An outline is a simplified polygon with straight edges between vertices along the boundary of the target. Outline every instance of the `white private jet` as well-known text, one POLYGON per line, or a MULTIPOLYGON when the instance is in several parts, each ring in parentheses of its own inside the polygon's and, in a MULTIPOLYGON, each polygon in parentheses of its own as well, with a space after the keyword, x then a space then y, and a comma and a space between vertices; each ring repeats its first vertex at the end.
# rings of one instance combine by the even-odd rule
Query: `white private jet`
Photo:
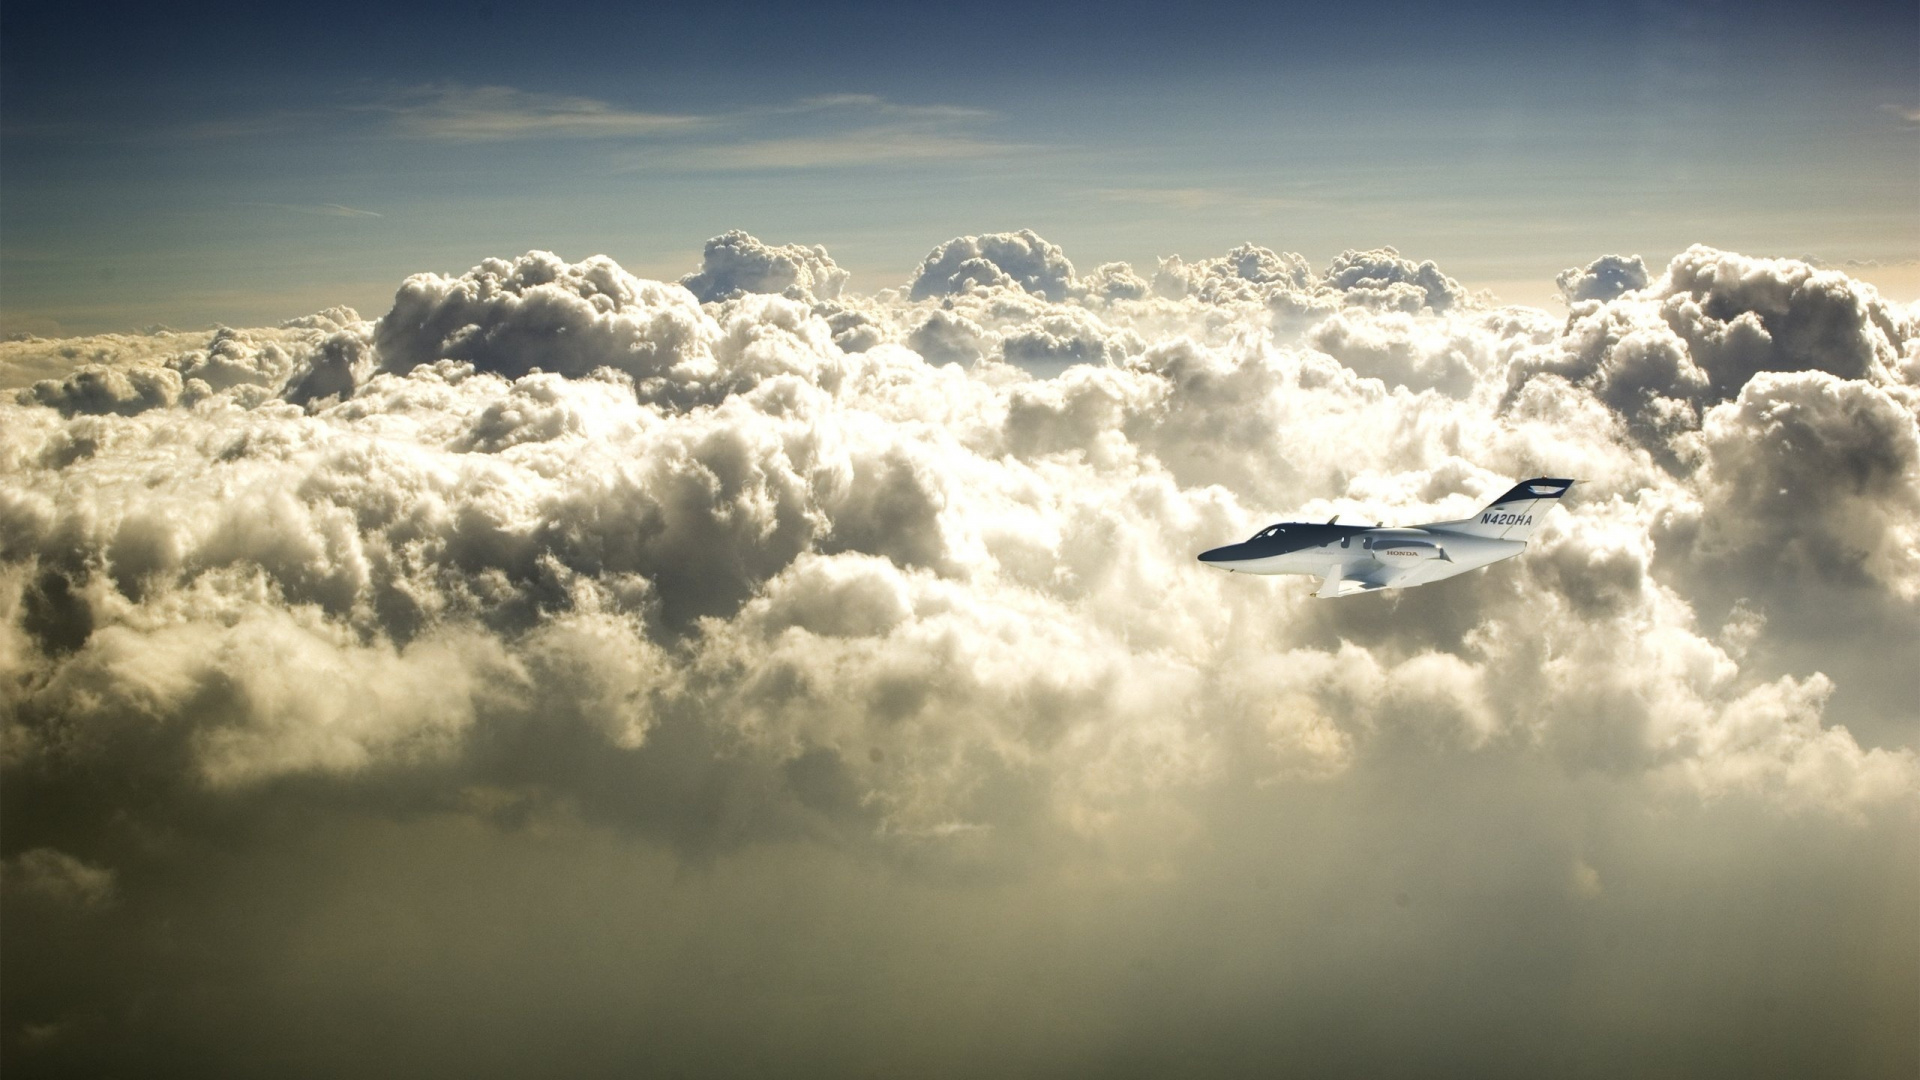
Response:
POLYGON ((1311 575, 1323 579, 1316 596, 1324 598, 1421 585, 1451 577, 1522 553, 1537 521, 1576 481, 1542 477, 1521 482, 1474 517, 1407 528, 1340 526, 1332 520, 1325 524, 1285 523, 1269 526, 1245 542, 1212 549, 1198 555, 1201 562, 1232 572, 1311 575))

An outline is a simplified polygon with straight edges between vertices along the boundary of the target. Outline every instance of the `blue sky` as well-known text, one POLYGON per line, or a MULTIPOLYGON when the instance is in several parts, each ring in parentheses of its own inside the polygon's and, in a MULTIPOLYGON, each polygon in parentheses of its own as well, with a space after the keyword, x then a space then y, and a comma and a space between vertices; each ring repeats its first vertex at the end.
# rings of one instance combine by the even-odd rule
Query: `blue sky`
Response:
POLYGON ((1911 4, 1377 4, 1345 13, 1314 5, 902 5, 538 7, 495 2, 454 5, 339 5, 291 10, 8 4, 0 18, 0 315, 7 329, 46 332, 273 321, 341 301, 377 312, 403 275, 544 247, 574 259, 604 251, 638 272, 671 277, 692 269, 705 238, 737 226, 773 242, 825 243, 865 291, 900 283, 928 248, 953 235, 1029 227, 1062 244, 1078 264, 1215 254, 1245 240, 1326 260, 1344 248, 1389 244, 1513 301, 1545 302, 1555 270, 1613 251, 1663 259, 1693 242, 1842 263, 1902 295, 1920 244, 1920 16, 1911 4))

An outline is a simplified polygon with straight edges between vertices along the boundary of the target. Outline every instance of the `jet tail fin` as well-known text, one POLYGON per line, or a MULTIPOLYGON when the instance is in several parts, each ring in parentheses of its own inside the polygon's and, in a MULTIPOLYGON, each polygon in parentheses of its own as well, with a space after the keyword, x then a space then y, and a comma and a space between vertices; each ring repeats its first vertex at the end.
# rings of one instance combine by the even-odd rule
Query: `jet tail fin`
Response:
POLYGON ((1431 527, 1471 535, 1524 542, 1529 539, 1532 532, 1547 510, 1576 482, 1572 479, 1537 477, 1519 483, 1472 518, 1452 522, 1438 523, 1431 527))

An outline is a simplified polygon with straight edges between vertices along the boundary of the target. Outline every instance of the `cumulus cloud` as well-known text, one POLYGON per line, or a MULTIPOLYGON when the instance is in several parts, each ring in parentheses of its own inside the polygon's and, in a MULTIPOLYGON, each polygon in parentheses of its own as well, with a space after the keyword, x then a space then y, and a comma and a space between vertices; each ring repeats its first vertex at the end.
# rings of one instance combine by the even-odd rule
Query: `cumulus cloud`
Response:
POLYGON ((1029 229, 1016 232, 959 237, 940 245, 928 255, 910 282, 910 296, 915 299, 959 293, 971 288, 1010 286, 1056 301, 1065 300, 1077 291, 1073 265, 1059 247, 1048 242, 1029 229))
POLYGON ((1151 285, 1156 294, 1169 299, 1194 301, 1208 305, 1265 304, 1281 329, 1309 326, 1346 306, 1379 311, 1440 313, 1470 306, 1470 299, 1459 283, 1441 273, 1433 262, 1413 263, 1391 248, 1342 252, 1321 272, 1316 272, 1303 256, 1246 243, 1219 257, 1189 261, 1176 255, 1161 260, 1151 285))
POLYGON ((1030 368, 1054 368, 1080 364, 1116 364, 1144 349, 1144 341, 1138 334, 1116 329, 1091 314, 1074 308, 1058 312, 1050 312, 1008 330, 1002 335, 1001 350, 1006 361, 1030 368))
POLYGON ((1189 263, 1176 256, 1162 260, 1152 285, 1159 294, 1176 300, 1194 296, 1209 303, 1226 299, 1265 298, 1273 286, 1296 293, 1310 291, 1318 280, 1304 258, 1294 253, 1277 254, 1266 248, 1245 244, 1220 257, 1189 263))
MULTIPOLYGON (((1307 504, 1427 517, 1454 515, 1543 457, 1592 475, 1592 529, 1645 528, 1650 505, 1693 522, 1686 565, 1714 582, 1763 565, 1748 598, 1783 580, 1851 581, 1904 611, 1920 596, 1912 393, 1893 364, 1911 325, 1844 278, 1695 248, 1676 259, 1656 289, 1582 306, 1564 326, 1511 313, 1455 312, 1451 279, 1385 251, 1345 254, 1320 278, 1300 259, 1249 246, 1212 261, 1162 264, 1159 292, 1084 289, 1060 249, 1027 232, 941 244, 914 280, 918 301, 831 303, 846 278, 821 248, 772 248, 737 232, 714 239, 688 289, 633 278, 604 257, 571 264, 545 252, 407 280, 381 320, 327 312, 273 332, 224 331, 163 365, 99 365, 19 393, 6 527, 26 648, 17 747, 93 712, 213 715, 195 667, 172 661, 157 684, 125 657, 215 657, 238 710, 219 736, 195 735, 202 773, 230 777, 355 768, 396 748, 454 747, 484 708, 419 703, 404 685, 505 687, 524 677, 528 636, 580 610, 631 621, 636 642, 699 650, 740 631, 729 622, 778 599, 795 568, 860 557, 834 575, 909 572, 884 591, 933 589, 942 611, 1013 603, 1020 621, 1079 639, 1141 618, 1108 583, 1118 570, 1205 596, 1230 587, 1196 572, 1187 549, 1307 504), (1369 293, 1366 303, 1333 310, 1296 346, 1271 334, 1154 340, 1171 279, 1195 309, 1220 303, 1219 283, 1369 293), (258 687, 251 649, 283 647, 301 670, 385 686, 396 705, 330 721, 316 692, 258 687), (959 310, 928 306, 977 262, 1000 276, 959 310), (1147 489, 1161 492, 1122 548, 1106 532, 1147 489), (131 487, 140 460, 169 463, 131 487)), ((1532 575, 1582 617, 1639 615, 1707 648, 1683 576, 1661 581, 1654 544, 1568 562, 1576 533, 1544 538, 1532 575)), ((1216 653, 1181 651, 1194 695, 1224 679, 1216 653)), ((1486 655, 1446 654, 1479 682, 1495 676, 1486 655)), ((1521 722, 1473 707, 1475 737, 1521 722)), ((1683 711, 1727 704, 1698 686, 1683 711)), ((738 652, 762 662, 779 652, 770 638, 738 652)), ((1493 635, 1512 618, 1460 613, 1493 635)), ((833 700, 858 682, 839 660, 833 700)), ((793 747, 840 741, 793 735, 793 747)))
POLYGON ((55 408, 66 414, 85 413, 132 413, 176 403, 182 394, 183 380, 178 372, 164 368, 142 367, 127 371, 90 365, 61 380, 42 380, 22 396, 37 403, 55 408))
POLYGON ((1130 265, 1125 263, 1105 263, 1096 268, 1094 272, 1082 279, 1081 284, 1091 295, 1110 300, 1138 300, 1148 296, 1152 287, 1151 283, 1134 271, 1130 265))
MULTIPOLYGON (((1693 566, 1717 580, 1765 557, 1771 581, 1844 573, 1908 606, 1916 596, 1913 408, 1890 363, 1906 328, 1840 280, 1693 248, 1647 296, 1585 306, 1563 327, 1491 312, 1452 317, 1449 278, 1385 252, 1344 254, 1321 280, 1299 259, 1248 246, 1217 260, 1163 266, 1196 305, 1219 304, 1218 283, 1367 292, 1375 299, 1331 312, 1297 348, 1267 336, 1152 342, 1117 305, 1161 302, 1082 289, 1063 253, 1030 232, 961 239, 935 249, 913 285, 931 298, 984 263, 1003 289, 975 297, 980 324, 945 309, 820 306, 846 279, 821 248, 772 248, 736 232, 715 239, 690 287, 719 305, 703 311, 686 289, 635 279, 605 258, 570 264, 543 252, 407 281, 380 321, 326 312, 270 336, 227 330, 162 366, 98 366, 21 392, 9 530, 23 616, 85 609, 86 639, 61 659, 53 629, 36 636, 48 677, 20 700, 26 716, 77 723, 79 686, 99 708, 179 711, 205 694, 177 662, 166 685, 123 683, 121 655, 160 656, 195 639, 197 620, 149 622, 155 603, 231 611, 226 629, 189 652, 232 658, 222 683, 247 688, 256 646, 341 655, 335 679, 405 686, 435 634, 470 631, 493 646, 436 653, 484 685, 511 683, 523 637, 580 608, 633 620, 638 641, 705 642, 755 598, 777 599, 787 572, 810 558, 868 557, 936 579, 977 605, 1008 584, 1040 589, 1051 605, 1020 615, 1092 633, 1085 589, 1121 557, 1192 579, 1197 513, 1230 534, 1310 499, 1353 498, 1437 517, 1460 511, 1544 454, 1579 462, 1630 516, 1649 501, 1698 505, 1693 566), (1086 499, 1161 484, 1163 509, 1130 527, 1135 540, 1081 567, 1073 538, 1119 510, 1086 499), (1059 379, 941 369, 926 361, 981 360, 990 346, 998 361, 1059 379), (123 460, 172 460, 131 499, 123 460), (1809 356, 1841 369, 1821 382, 1781 382, 1809 356), (1736 373, 1753 370, 1739 401, 1703 413, 1736 373), (1663 468, 1627 435, 1650 426, 1671 466, 1663 468), (1738 539, 1734 530, 1764 520, 1771 542, 1738 539), (847 327, 871 336, 847 349, 847 327)), ((245 690, 266 730, 226 735, 208 776, 348 768, 393 746, 432 747, 411 721, 457 735, 468 725, 395 691, 394 719, 288 719, 304 691, 245 690), (309 729, 330 731, 331 751, 279 745, 309 729)), ((1644 615, 1696 635, 1684 597, 1654 592, 1653 557, 1568 564, 1551 538, 1532 565, 1575 611, 1644 615), (1638 565, 1627 592, 1597 574, 1638 565)), ((452 670, 431 672, 421 685, 460 685, 452 670)), ((1477 709, 1477 730, 1513 725, 1477 709)))
POLYGON ((1582 268, 1570 268, 1557 275, 1556 284, 1561 294, 1569 303, 1589 300, 1610 301, 1627 292, 1645 288, 1651 279, 1641 256, 1605 255, 1582 268))
MULTIPOLYGON (((1143 275, 1111 263, 1082 278, 1058 246, 1026 231, 959 238, 937 246, 904 290, 856 297, 825 250, 724 234, 680 284, 638 280, 609 259, 533 253, 406 280, 378 320, 340 309, 278 327, 154 345, 46 341, 5 357, 38 377, 53 354, 92 366, 21 383, 0 410, 0 658, 9 889, 106 897, 129 918, 201 897, 168 868, 261 843, 282 821, 322 821, 399 859, 421 837, 471 855, 558 835, 576 856, 614 836, 729 874, 819 850, 815 899, 883 873, 877 895, 917 897, 871 925, 909 940, 951 888, 992 889, 1046 912, 1098 911, 1087 949, 1126 933, 1099 889, 1157 888, 1140 928, 1201 902, 1261 836, 1283 835, 1298 868, 1273 925, 1248 938, 1277 956, 1363 873, 1351 850, 1389 850, 1385 906, 1357 918, 1448 939, 1479 888, 1510 904, 1608 905, 1624 927, 1665 864, 1722 846, 1761 861, 1782 829, 1868 875, 1920 803, 1909 673, 1884 660, 1920 640, 1920 447, 1914 314, 1835 272, 1694 247, 1649 281, 1604 258, 1565 282, 1570 315, 1478 307, 1439 269, 1386 250, 1344 253, 1325 270, 1255 245, 1143 275), (1316 602, 1309 583, 1220 575, 1192 554, 1282 517, 1411 523, 1465 516, 1518 477, 1544 471, 1583 479, 1521 560, 1406 593, 1316 602), (1439 807, 1528 841, 1434 840, 1469 867, 1439 865, 1403 842, 1439 807), (1634 856, 1616 845, 1649 814, 1684 823, 1634 856)), ((1069 1064, 1094 1068, 1128 999, 1081 987, 1071 997, 1069 1064)), ((1221 942, 1185 926, 1180 957, 1137 950, 1175 985, 1283 986, 1197 963, 1221 942)), ((37 983, 23 1024, 108 1024, 37 983)), ((1299 946, 1308 969, 1344 967, 1336 942, 1299 946)), ((1885 1029, 1866 1018, 1847 1030, 1898 1060, 1885 1029)), ((970 972, 1015 971, 989 949, 970 972)), ((1636 972, 1629 950, 1595 965, 1636 972)))
POLYGON ((1697 246, 1677 256, 1658 280, 1608 301, 1575 301, 1564 334, 1534 350, 1509 369, 1509 386, 1515 389, 1542 372, 1576 381, 1621 414, 1657 450, 1669 447, 1674 436, 1698 428, 1700 411, 1733 397, 1762 372, 1824 371, 1877 386, 1913 386, 1914 326, 1911 313, 1883 300, 1870 285, 1793 260, 1754 259, 1697 246))
POLYGON ((1431 260, 1415 264, 1390 247, 1365 251, 1347 251, 1336 257, 1322 278, 1326 285, 1345 294, 1350 302, 1377 309, 1415 311, 1425 308, 1439 314, 1466 301, 1466 292, 1457 282, 1443 274, 1431 260))
POLYGON ((906 344, 928 362, 935 365, 976 360, 989 351, 988 334, 981 326, 963 316, 935 308, 911 331, 906 344))
MULTIPOLYGON (((351 308, 336 308, 291 320, 277 329, 243 330, 221 327, 207 335, 191 336, 169 332, 157 336, 169 344, 194 345, 164 357, 151 348, 125 348, 122 334, 87 340, 84 352, 65 342, 22 341, 8 373, 48 366, 57 357, 86 355, 90 360, 61 378, 40 379, 17 394, 18 398, 54 408, 65 414, 137 413, 153 408, 190 404, 223 391, 233 400, 254 404, 279 396, 291 380, 311 390, 327 382, 333 369, 349 369, 365 359, 360 346, 367 326, 351 308)), ((331 393, 351 389, 351 376, 335 373, 331 393)))
POLYGON ((792 289, 810 297, 829 299, 838 296, 850 275, 831 260, 824 247, 792 245, 768 246, 743 231, 735 230, 706 242, 701 270, 680 280, 702 303, 732 298, 742 293, 785 293, 792 289))
POLYGON ((547 252, 533 252, 513 260, 490 259, 456 279, 427 273, 410 278, 396 296, 393 309, 379 321, 374 343, 380 370, 403 373, 442 359, 471 364, 478 371, 518 377, 538 369, 579 377, 606 367, 643 380, 679 368, 690 382, 711 371, 710 345, 718 332, 691 294, 681 287, 633 278, 610 259, 599 257, 572 265, 547 252))

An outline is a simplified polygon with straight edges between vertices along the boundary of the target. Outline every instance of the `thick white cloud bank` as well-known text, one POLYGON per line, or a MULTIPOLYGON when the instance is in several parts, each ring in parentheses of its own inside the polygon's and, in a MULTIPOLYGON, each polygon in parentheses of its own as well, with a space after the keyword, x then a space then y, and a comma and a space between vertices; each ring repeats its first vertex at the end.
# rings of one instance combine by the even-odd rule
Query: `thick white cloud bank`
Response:
MULTIPOLYGON (((793 888, 823 905, 865 890, 919 912, 870 916, 891 950, 845 997, 875 1007, 904 979, 944 1015, 913 1036, 839 1027, 815 1043, 775 1022, 736 1058, 675 1050, 693 1072, 794 1068, 1235 1073, 1239 1056, 1135 1044, 1139 1008, 1172 1033, 1177 1013, 1251 1048, 1240 1005, 1058 984, 1051 1021, 1008 1021, 1004 1057, 978 1050, 985 1000, 924 982, 938 922, 1020 907, 1017 935, 1048 935, 1046 918, 1086 922, 1062 947, 1086 963, 1117 935, 1165 933, 1191 948, 1160 958, 1168 993, 1212 980, 1291 1001, 1293 981, 1395 960, 1363 957, 1366 934, 1407 934, 1401 962, 1448 968, 1491 1001, 1528 983, 1502 946, 1446 960, 1477 897, 1514 917, 1625 896, 1650 905, 1701 850, 1760 874, 1775 846, 1824 856, 1825 877, 1782 868, 1784 893, 1836 905, 1834 934, 1894 935, 1894 959, 1919 957, 1911 919, 1855 911, 1912 899, 1920 724, 1911 660, 1920 643, 1920 316, 1835 271, 1694 247, 1654 275, 1637 257, 1608 256, 1561 276, 1567 314, 1487 306, 1435 267, 1386 250, 1345 253, 1325 268, 1250 244, 1217 258, 1078 272, 1061 249, 1029 231, 942 243, 905 287, 857 296, 824 248, 768 245, 736 231, 679 284, 637 280, 604 256, 573 263, 542 251, 407 280, 379 319, 338 308, 276 329, 0 345, 9 372, 85 365, 18 388, 0 409, 0 631, 9 894, 54 944, 9 949, 8 1053, 44 1063, 111 1062, 100 1038, 159 1039, 131 1003, 187 970, 143 936, 213 879, 284 843, 350 875, 334 837, 353 835, 393 860, 419 843, 512 863, 507 890, 537 906, 538 859, 518 837, 565 835, 563 877, 636 844, 618 872, 682 938, 715 932, 637 864, 667 851, 708 868, 710 890, 793 888), (1220 575, 1192 556, 1283 517, 1414 522, 1463 516, 1519 477, 1543 472, 1583 479, 1522 559, 1408 593, 1316 602, 1310 581, 1220 575), (1467 843, 1470 887, 1353 922, 1311 912, 1371 886, 1350 845, 1387 850, 1382 867, 1425 865, 1405 839, 1438 809, 1507 833, 1467 843), (1326 834, 1289 842, 1297 872, 1271 925, 1223 913, 1273 970, 1196 969, 1223 946, 1178 913, 1244 893, 1229 864, 1263 865, 1251 820, 1326 834), (59 977, 103 921, 144 948, 132 974, 59 977), (260 821, 303 821, 297 842, 260 821), (1677 817, 1671 841, 1642 815, 1677 817)), ((1538 1022, 1613 1047, 1595 1061, 1716 1074, 1734 1035, 1778 1025, 1779 993, 1704 1018, 1697 1037, 1646 1041, 1650 1020, 1598 1002, 1538 1022)), ((1323 1074, 1373 1074, 1448 1055, 1483 1075, 1558 1073, 1548 1037, 1519 1059, 1412 1021, 1391 1038, 1327 1036, 1325 1003, 1293 1013, 1323 1074)), ((1789 1062, 1862 1045, 1842 1076, 1915 1061, 1887 1018, 1914 1003, 1897 977, 1806 962, 1815 977, 1855 976, 1842 1033, 1789 1062)), ((267 994, 288 1011, 334 978, 250 929, 233 963, 291 964, 315 981, 267 994)), ((986 929, 967 978, 1002 979, 1024 962, 1011 938, 986 929)), ((302 909, 324 939, 382 938, 335 907, 302 909)), ((1625 948, 1585 966, 1569 995, 1636 972, 1625 948)), ((601 1033, 588 1072, 634 1066, 601 1033)), ((457 965, 383 991, 410 1002, 457 965)), ((427 1071, 467 1069, 452 1034, 427 1071)), ((1741 908, 1771 934, 1784 908, 1741 908)), ((1673 995, 1727 986, 1701 974, 1673 995)))

